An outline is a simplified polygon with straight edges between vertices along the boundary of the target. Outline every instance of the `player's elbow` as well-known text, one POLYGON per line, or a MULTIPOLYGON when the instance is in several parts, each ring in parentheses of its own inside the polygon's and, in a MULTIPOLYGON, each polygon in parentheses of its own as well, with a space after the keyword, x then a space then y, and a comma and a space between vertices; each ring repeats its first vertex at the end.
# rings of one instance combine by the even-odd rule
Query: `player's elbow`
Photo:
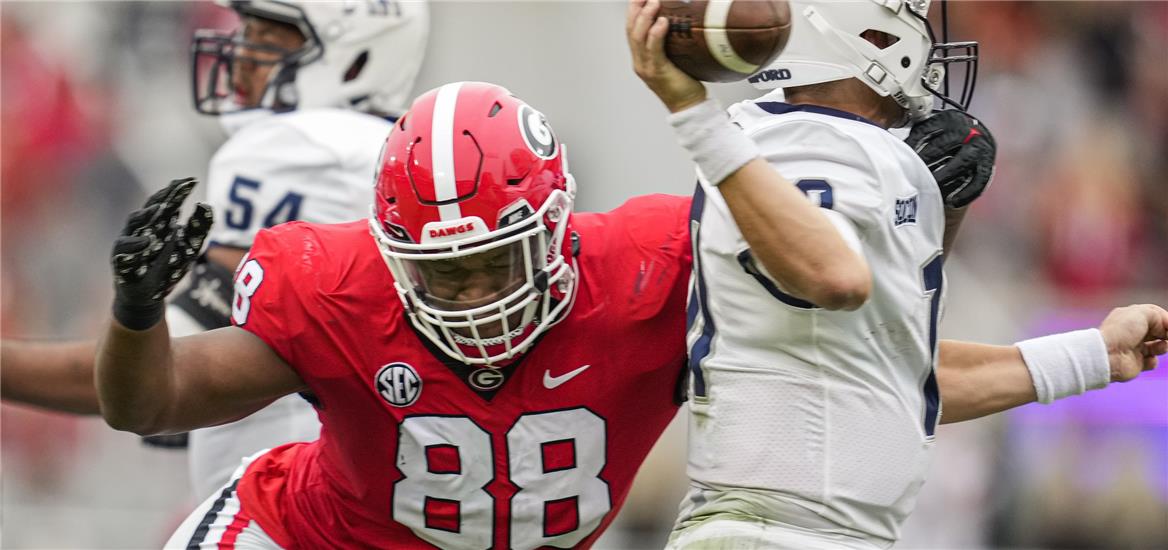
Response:
POLYGON ((812 299, 815 304, 827 310, 844 310, 851 311, 860 308, 868 299, 872 288, 871 276, 866 268, 858 269, 844 270, 834 273, 828 273, 821 279, 816 291, 817 296, 812 299))
POLYGON ((130 407, 120 407, 102 402, 101 415, 107 425, 115 430, 131 432, 143 436, 156 435, 162 431, 158 418, 141 412, 130 407))
POLYGON ((130 432, 143 436, 153 435, 158 432, 148 423, 131 417, 107 415, 103 414, 103 418, 106 422, 108 426, 115 430, 130 432))
POLYGON ((131 416, 125 415, 114 415, 108 414, 103 411, 102 417, 110 428, 119 431, 125 431, 144 436, 154 434, 152 428, 149 424, 131 416))

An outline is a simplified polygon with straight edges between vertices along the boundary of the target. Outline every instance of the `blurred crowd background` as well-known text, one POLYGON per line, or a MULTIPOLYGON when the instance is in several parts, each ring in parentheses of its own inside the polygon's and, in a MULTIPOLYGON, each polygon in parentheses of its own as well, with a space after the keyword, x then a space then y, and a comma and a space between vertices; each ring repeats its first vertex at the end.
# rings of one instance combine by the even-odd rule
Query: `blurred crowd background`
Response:
MULTIPOLYGON (((1168 2, 1008 2, 951 2, 951 38, 981 41, 980 77, 972 110, 994 132, 1000 147, 994 186, 973 208, 946 271, 951 281, 942 336, 1006 344, 1045 332, 1095 326, 1113 304, 1168 301, 1168 2)), ((226 138, 214 119, 198 117, 191 108, 188 47, 193 28, 235 26, 233 14, 208 2, 4 2, 0 6, 0 325, 3 337, 88 338, 99 332, 112 296, 106 253, 125 215, 151 191, 174 177, 204 175, 211 153, 226 138)), ((1168 548, 1168 363, 1132 383, 1048 405, 1033 405, 990 419, 942 427, 929 480, 899 548, 1168 548)), ((440 2, 432 6, 431 41, 416 93, 450 80, 487 80, 504 85, 546 113, 569 150, 580 190, 578 210, 607 210, 635 193, 690 193, 693 177, 663 118, 665 113, 630 71, 623 35, 624 5, 618 2, 531 3, 440 2)), ((102 423, 4 404, 0 409, 0 546, 7 548, 157 548, 191 507, 183 452, 144 448, 135 435, 113 432, 102 423)), ((600 544, 605 548, 661 548, 684 488, 684 429, 674 424, 651 458, 616 525, 600 544)), ((711 87, 724 104, 759 95, 745 83, 711 87)))

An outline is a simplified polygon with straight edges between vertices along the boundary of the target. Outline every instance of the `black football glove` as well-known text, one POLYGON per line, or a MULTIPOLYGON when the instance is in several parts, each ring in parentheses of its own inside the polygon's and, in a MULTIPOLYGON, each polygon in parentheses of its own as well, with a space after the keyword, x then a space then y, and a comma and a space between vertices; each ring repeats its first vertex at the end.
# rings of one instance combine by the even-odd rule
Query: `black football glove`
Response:
POLYGON ((973 202, 988 188, 993 173, 996 154, 996 143, 991 133, 980 121, 965 113, 953 109, 936 112, 913 126, 906 142, 917 153, 932 172, 940 188, 945 205, 951 208, 962 208, 973 202))
POLYGON ((174 181, 150 197, 142 208, 131 213, 120 235, 115 241, 111 256, 115 285, 113 316, 121 325, 133 330, 145 330, 155 325, 163 316, 165 298, 187 271, 198 254, 213 221, 210 206, 199 203, 185 226, 177 226, 177 219, 183 202, 197 183, 192 177, 174 181))

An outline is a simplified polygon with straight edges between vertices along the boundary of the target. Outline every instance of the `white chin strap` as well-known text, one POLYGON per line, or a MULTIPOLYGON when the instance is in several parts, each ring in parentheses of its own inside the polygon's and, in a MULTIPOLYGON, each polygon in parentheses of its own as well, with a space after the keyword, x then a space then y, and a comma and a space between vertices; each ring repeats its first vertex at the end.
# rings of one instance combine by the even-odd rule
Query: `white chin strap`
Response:
MULTIPOLYGON (((470 347, 475 347, 481 343, 484 346, 492 346, 501 345, 518 337, 532 324, 529 320, 506 335, 501 335, 496 337, 477 340, 478 341, 462 336, 456 332, 452 332, 453 340, 458 344, 470 347)), ((526 318, 531 316, 525 313, 526 318)))

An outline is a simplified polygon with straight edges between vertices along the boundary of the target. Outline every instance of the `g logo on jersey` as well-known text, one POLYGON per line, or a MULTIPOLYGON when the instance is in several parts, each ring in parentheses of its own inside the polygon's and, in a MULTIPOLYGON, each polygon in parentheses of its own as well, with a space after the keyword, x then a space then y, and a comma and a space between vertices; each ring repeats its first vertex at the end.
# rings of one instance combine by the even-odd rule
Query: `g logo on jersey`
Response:
POLYGON ((375 377, 375 386, 382 397, 393 406, 402 407, 408 406, 414 403, 420 395, 422 388, 422 382, 413 367, 404 363, 396 362, 385 365, 380 369, 375 377))
POLYGON ((505 379, 505 375, 497 369, 484 367, 478 368, 471 372, 468 378, 468 382, 477 389, 486 391, 495 389, 499 387, 505 379))
POLYGON ((526 105, 522 105, 518 112, 518 120, 520 129, 526 144, 538 157, 545 159, 552 159, 556 154, 558 149, 555 137, 543 114, 526 105))

